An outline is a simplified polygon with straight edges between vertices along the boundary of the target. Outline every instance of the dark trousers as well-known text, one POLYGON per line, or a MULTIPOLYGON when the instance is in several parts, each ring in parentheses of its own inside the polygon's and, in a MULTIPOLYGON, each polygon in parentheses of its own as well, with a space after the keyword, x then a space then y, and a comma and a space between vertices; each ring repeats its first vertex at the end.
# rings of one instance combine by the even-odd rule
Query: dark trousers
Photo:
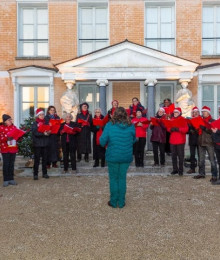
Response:
POLYGON ((4 181, 7 181, 14 180, 14 166, 16 155, 16 153, 2 153, 3 163, 3 177, 4 181))
POLYGON ((138 166, 143 166, 144 164, 144 151, 146 143, 146 138, 142 137, 139 137, 138 141, 135 143, 133 147, 135 159, 135 165, 138 166))
POLYGON ((33 172, 36 177, 38 174, 39 166, 40 162, 40 158, 42 158, 42 169, 43 175, 46 175, 47 173, 47 147, 34 147, 34 166, 33 168, 34 172, 33 172))
POLYGON ((170 144, 170 145, 172 156, 173 171, 176 171, 180 173, 181 175, 183 172, 184 155, 184 150, 185 144, 180 144, 176 145, 170 144), (179 168, 177 165, 177 157, 179 161, 179 168))
POLYGON ((165 164, 165 144, 163 143, 161 143, 153 141, 152 144, 153 147, 154 161, 155 164, 159 164, 159 158, 158 153, 160 150, 160 164, 163 165, 165 164))
POLYGON ((219 172, 219 179, 220 177, 220 149, 215 148, 215 152, 217 160, 218 166, 219 170, 218 168, 219 172))
POLYGON ((67 171, 68 170, 69 162, 69 156, 70 158, 72 170, 76 170, 76 150, 70 148, 70 144, 68 143, 67 142, 64 150, 63 148, 63 155, 64 167, 64 171, 67 171))
POLYGON ((171 153, 171 146, 169 141, 170 137, 170 132, 167 132, 166 130, 166 140, 165 149, 165 153, 171 153))
POLYGON ((190 147, 190 168, 193 170, 195 170, 196 166, 196 151, 197 149, 198 159, 199 161, 199 153, 198 146, 194 145, 193 145, 191 146, 190 147))
POLYGON ((214 151, 214 147, 211 145, 209 146, 199 146, 199 174, 205 176, 205 159, 206 151, 207 151, 211 165, 211 172, 213 177, 217 177, 217 167, 215 157, 214 151))

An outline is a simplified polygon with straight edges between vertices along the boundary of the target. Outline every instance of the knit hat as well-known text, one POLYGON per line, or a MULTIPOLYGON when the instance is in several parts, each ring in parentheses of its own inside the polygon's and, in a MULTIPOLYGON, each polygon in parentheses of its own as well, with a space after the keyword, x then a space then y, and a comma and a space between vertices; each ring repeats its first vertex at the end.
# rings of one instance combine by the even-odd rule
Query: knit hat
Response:
POLYGON ((192 112, 196 112, 199 111, 198 106, 197 108, 196 106, 192 108, 192 112))
POLYGON ((80 110, 81 110, 83 105, 86 105, 88 110, 89 108, 89 104, 86 102, 82 102, 84 103, 80 104, 80 110))
POLYGON ((209 112, 207 113, 211 114, 211 109, 207 106, 203 106, 201 111, 204 112, 209 112))
POLYGON ((173 112, 178 112, 180 115, 182 112, 182 111, 180 107, 176 107, 178 108, 175 108, 173 112))
POLYGON ((161 112, 165 113, 165 109, 162 107, 160 107, 158 111, 163 111, 161 112))
POLYGON ((2 117, 3 123, 7 121, 9 119, 11 119, 11 116, 7 115, 8 114, 3 114, 2 117))
POLYGON ((44 114, 44 111, 40 108, 36 109, 36 110, 35 114, 36 112, 36 117, 40 115, 40 114, 44 114))

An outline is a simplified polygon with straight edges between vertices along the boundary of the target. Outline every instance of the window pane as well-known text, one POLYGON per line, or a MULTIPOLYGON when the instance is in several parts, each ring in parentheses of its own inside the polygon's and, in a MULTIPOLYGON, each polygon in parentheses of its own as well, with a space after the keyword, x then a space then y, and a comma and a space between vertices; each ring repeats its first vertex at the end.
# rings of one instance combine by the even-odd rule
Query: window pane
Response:
POLYGON ((171 24, 161 24, 161 38, 172 38, 172 28, 171 24))
POLYGON ((206 85, 208 86, 203 86, 203 101, 214 101, 214 86, 212 85, 206 85))
POLYGON ((146 13, 146 19, 147 23, 157 23, 158 21, 158 13, 157 15, 158 9, 156 8, 147 8, 146 13))
POLYGON ((212 40, 203 40, 202 45, 202 51, 203 55, 213 55, 214 53, 214 41, 212 40))
POLYGON ((48 56, 48 43, 39 42, 38 44, 37 42, 37 55, 40 56, 48 56))
POLYGON ((213 22, 214 20, 214 8, 212 7, 203 7, 203 22, 213 22))
POLYGON ((23 103, 22 106, 22 121, 27 118, 31 116, 33 117, 34 115, 34 103, 23 103))
POLYGON ((92 41, 86 41, 88 42, 84 41, 81 41, 81 55, 92 52, 93 50, 93 45, 92 41))
POLYGON ((163 41, 165 40, 161 41, 161 51, 171 54, 172 52, 172 41, 170 40, 163 41))
POLYGON ((172 20, 172 11, 171 7, 162 7, 161 10, 161 22, 164 23, 171 22, 172 20))
POLYGON ((92 8, 87 8, 89 9, 82 8, 81 11, 81 23, 84 24, 92 24, 92 16, 93 18, 92 14, 93 12, 92 8))
POLYGON ((149 39, 146 43, 146 46, 154 49, 158 49, 158 41, 156 40, 149 41, 149 39))
POLYGON ((49 87, 38 87, 37 92, 38 98, 38 102, 49 102, 49 87))
POLYGON ((203 23, 203 38, 206 37, 214 37, 214 24, 212 23, 203 23))
POLYGON ((23 28, 23 39, 34 39, 34 26, 32 25, 24 25, 23 28))
POLYGON ((107 38, 107 28, 106 24, 100 24, 96 25, 96 31, 95 29, 96 33, 94 34, 96 34, 96 38, 98 39, 107 38))
POLYGON ((95 49, 97 50, 102 48, 107 47, 108 43, 108 41, 96 41, 95 44, 95 49))
POLYGON ((158 38, 158 28, 157 26, 159 25, 155 24, 147 24, 146 29, 147 30, 146 33, 146 37, 149 38, 158 38))
POLYGON ((37 108, 42 108, 46 114, 47 109, 49 105, 49 103, 39 103, 41 102, 37 103, 37 108))
POLYGON ((92 39, 93 37, 93 29, 92 25, 82 25, 81 28, 81 38, 86 39, 92 39))
POLYGON ((220 40, 216 40, 216 54, 220 54, 220 40))
POLYGON ((48 22, 48 13, 47 9, 38 9, 37 12, 37 23, 40 24, 47 24, 48 22))
POLYGON ((34 87, 22 87, 22 102, 34 102, 34 87))
POLYGON ((220 7, 217 7, 216 10, 216 21, 219 22, 220 22, 220 7))
POLYGON ((205 101, 203 101, 202 104, 202 106, 206 106, 210 107, 211 111, 211 114, 214 115, 214 102, 209 101, 211 102, 205 101))
POLYGON ((172 87, 174 86, 160 86, 160 104, 163 103, 164 99, 168 98, 172 100, 172 92, 173 88, 172 87))
POLYGON ((48 39, 48 26, 46 25, 38 25, 38 29, 37 36, 38 39, 48 39))
POLYGON ((216 26, 216 37, 220 37, 220 23, 217 23, 216 26))
POLYGON ((32 42, 29 43, 25 42, 23 44, 23 56, 34 56, 34 43, 32 42))
POLYGON ((95 15, 96 23, 107 23, 107 9, 105 8, 96 8, 95 13, 95 15))
POLYGON ((89 104, 89 108, 93 113, 94 109, 94 93, 93 95, 94 91, 94 86, 90 86, 86 85, 88 86, 80 86, 80 103, 85 102, 86 102, 89 104))
POLYGON ((23 24, 33 24, 34 22, 34 10, 32 9, 23 9, 23 24))

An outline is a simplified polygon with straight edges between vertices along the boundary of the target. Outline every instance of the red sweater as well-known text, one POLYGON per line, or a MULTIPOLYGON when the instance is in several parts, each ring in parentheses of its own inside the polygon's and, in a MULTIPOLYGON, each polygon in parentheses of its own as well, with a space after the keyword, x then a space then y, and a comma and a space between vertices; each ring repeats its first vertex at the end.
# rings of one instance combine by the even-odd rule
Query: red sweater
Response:
MULTIPOLYGON (((176 145, 181 144, 185 144, 186 140, 186 134, 188 131, 188 127, 186 119, 185 121, 185 125, 180 127, 176 126, 179 130, 180 131, 171 132, 171 128, 168 128, 167 131, 171 133, 170 136, 170 141, 169 139, 170 144, 176 145)), ((173 118, 170 120, 174 120, 176 119, 180 117, 177 117, 177 118, 173 118)))
POLYGON ((147 120, 147 118, 143 117, 139 118, 133 118, 132 120, 132 124, 136 125, 135 126, 136 137, 142 137, 146 138, 147 134, 146 129, 148 128, 149 124, 144 124, 141 126, 137 126, 138 121, 139 122, 142 122, 147 120))
POLYGON ((15 146, 9 146, 7 142, 8 140, 7 133, 11 131, 12 129, 17 128, 13 125, 10 126, 0 125, 0 149, 1 153, 17 153, 18 151, 18 149, 17 142, 15 146))

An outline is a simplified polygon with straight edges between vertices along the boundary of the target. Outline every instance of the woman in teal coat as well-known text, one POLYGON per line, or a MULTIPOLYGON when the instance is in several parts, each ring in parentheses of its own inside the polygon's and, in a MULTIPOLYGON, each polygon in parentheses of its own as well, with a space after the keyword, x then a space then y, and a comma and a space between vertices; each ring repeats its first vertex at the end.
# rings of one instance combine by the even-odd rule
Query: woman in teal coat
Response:
POLYGON ((100 143, 104 148, 107 144, 106 155, 106 159, 108 166, 109 177, 110 189, 110 200, 108 203, 109 206, 116 208, 116 207, 123 208, 125 205, 126 183, 126 176, 129 166, 133 159, 133 145, 136 141, 134 125, 131 124, 131 121, 128 116, 125 109, 122 107, 118 107, 115 112, 111 120, 105 127, 102 135, 100 138, 100 143))

